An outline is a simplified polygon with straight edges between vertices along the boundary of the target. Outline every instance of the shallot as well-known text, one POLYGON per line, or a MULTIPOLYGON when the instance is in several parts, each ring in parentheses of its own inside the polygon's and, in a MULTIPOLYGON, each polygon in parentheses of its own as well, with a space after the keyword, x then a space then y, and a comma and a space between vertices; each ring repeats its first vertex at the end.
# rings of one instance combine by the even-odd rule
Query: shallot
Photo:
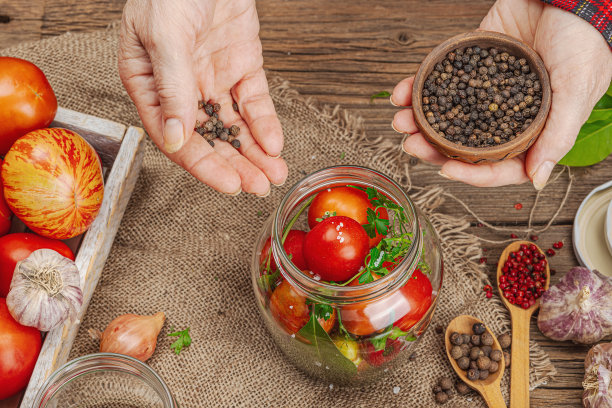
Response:
POLYGON ((96 330, 90 329, 89 332, 91 336, 100 340, 100 352, 108 352, 121 354, 130 356, 144 362, 150 358, 155 351, 158 335, 162 328, 165 320, 165 316, 163 312, 159 312, 151 316, 143 316, 132 314, 127 314, 119 316, 109 323, 103 333, 96 330))

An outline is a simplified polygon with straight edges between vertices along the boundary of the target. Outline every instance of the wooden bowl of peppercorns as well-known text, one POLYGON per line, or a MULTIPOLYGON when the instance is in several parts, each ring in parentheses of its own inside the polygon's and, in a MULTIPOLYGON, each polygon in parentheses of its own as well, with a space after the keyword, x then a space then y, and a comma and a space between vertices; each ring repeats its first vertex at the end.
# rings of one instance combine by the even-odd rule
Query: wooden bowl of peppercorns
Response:
POLYGON ((544 63, 536 52, 526 44, 512 37, 497 32, 475 31, 450 38, 431 51, 421 64, 416 74, 413 87, 412 102, 415 121, 422 134, 432 145, 449 158, 475 164, 496 162, 514 157, 526 151, 535 141, 544 127, 551 103, 550 81, 544 63))

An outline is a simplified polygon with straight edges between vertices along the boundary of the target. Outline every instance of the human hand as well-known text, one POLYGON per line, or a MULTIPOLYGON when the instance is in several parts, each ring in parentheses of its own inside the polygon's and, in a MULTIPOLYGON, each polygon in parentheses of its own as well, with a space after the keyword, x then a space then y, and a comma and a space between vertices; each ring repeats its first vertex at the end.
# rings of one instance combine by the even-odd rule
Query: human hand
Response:
MULTIPOLYGON (((498 0, 481 23, 480 29, 501 32, 522 40, 531 46, 539 53, 549 73, 552 90, 552 100, 550 112, 545 126, 540 136, 528 152, 511 159, 496 163, 475 165, 449 159, 440 153, 424 139, 415 124, 411 108, 403 110, 394 115, 393 126, 397 131, 409 134, 401 146, 407 153, 429 162, 442 166, 440 174, 445 177, 477 186, 500 186, 510 184, 518 184, 531 180, 538 191, 545 186, 554 166, 571 148, 582 125, 586 120, 596 102, 606 91, 612 78, 612 54, 602 35, 586 21, 570 13, 536 0, 498 0)), ((411 106, 413 76, 397 84, 391 97, 392 103, 401 106, 411 106)))
POLYGON ((258 35, 259 24, 254 0, 217 1, 213 0, 128 0, 123 13, 119 51, 119 74, 128 93, 134 101, 147 132, 163 153, 197 178, 217 190, 229 194, 237 194, 242 190, 262 196, 269 194, 271 184, 280 185, 286 180, 288 170, 286 164, 279 156, 283 146, 282 129, 271 99, 263 67, 262 46, 258 35), (194 130, 196 120, 205 121, 207 116, 197 109, 199 100, 211 100, 221 105, 220 118, 226 126, 237 124, 241 129, 239 140, 241 145, 238 151, 228 143, 216 139, 214 148, 194 130), (240 112, 233 111, 232 105, 235 100, 240 112))

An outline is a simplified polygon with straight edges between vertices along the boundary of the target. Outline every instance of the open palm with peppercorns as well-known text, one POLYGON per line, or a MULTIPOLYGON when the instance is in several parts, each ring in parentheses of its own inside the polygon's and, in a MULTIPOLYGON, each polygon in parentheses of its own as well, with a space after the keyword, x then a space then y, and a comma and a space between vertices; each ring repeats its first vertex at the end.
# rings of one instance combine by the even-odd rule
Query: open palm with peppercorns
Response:
POLYGON ((262 196, 269 194, 271 183, 278 185, 283 183, 287 176, 287 166, 279 156, 283 146, 282 130, 271 99, 264 70, 258 18, 254 0, 217 1, 213 0, 128 0, 124 9, 119 52, 119 73, 129 95, 134 101, 147 132, 160 149, 172 160, 183 167, 200 180, 219 191, 230 194, 237 194, 242 190, 262 196), (214 146, 193 130, 198 119, 202 123, 208 116, 197 107, 201 100, 220 104, 219 118, 226 127, 236 125, 240 127, 239 150, 225 141, 217 141, 214 146), (237 111, 232 108, 236 102, 237 111))
MULTIPOLYGON (((394 115, 393 126, 397 131, 409 134, 404 141, 402 147, 407 153, 429 162, 442 166, 440 174, 445 177, 478 186, 498 186, 521 183, 531 180, 537 190, 544 187, 555 165, 571 148, 582 125, 586 120, 596 102, 606 91, 612 78, 612 54, 602 35, 586 21, 570 13, 536 0, 498 0, 481 23, 480 29, 501 32, 519 39, 533 47, 541 56, 549 73, 553 95, 551 109, 544 129, 537 141, 527 152, 515 158, 492 164, 475 165, 449 159, 441 154, 418 133, 411 108, 403 110, 394 115)), ((413 76, 397 84, 391 97, 392 103, 401 106, 411 106, 413 76)))

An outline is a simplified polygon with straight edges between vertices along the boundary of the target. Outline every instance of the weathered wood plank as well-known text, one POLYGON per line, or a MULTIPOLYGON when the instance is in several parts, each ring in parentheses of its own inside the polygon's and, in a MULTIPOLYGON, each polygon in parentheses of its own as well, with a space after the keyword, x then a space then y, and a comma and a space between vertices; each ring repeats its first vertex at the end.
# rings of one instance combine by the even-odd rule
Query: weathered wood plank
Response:
POLYGON ((112 167, 114 161, 118 154, 126 130, 126 126, 115 122, 89 115, 59 107, 55 119, 50 126, 67 128, 77 133, 89 142, 95 149, 98 153, 102 161, 104 167, 112 167))
POLYGON ((144 152, 144 132, 141 128, 130 127, 127 131, 114 165, 111 170, 105 188, 104 199, 100 213, 84 237, 75 260, 80 272, 84 301, 83 306, 74 323, 68 322, 62 326, 51 331, 47 335, 22 403, 20 407, 27 408, 32 406, 35 396, 48 376, 56 369, 67 360, 71 347, 98 281, 135 183, 141 166, 144 152))
POLYGON ((42 33, 41 30, 44 11, 45 0, 17 1, 11 0, 7 1, 3 0, 0 4, 0 48, 26 41, 33 41, 41 38, 42 33))

